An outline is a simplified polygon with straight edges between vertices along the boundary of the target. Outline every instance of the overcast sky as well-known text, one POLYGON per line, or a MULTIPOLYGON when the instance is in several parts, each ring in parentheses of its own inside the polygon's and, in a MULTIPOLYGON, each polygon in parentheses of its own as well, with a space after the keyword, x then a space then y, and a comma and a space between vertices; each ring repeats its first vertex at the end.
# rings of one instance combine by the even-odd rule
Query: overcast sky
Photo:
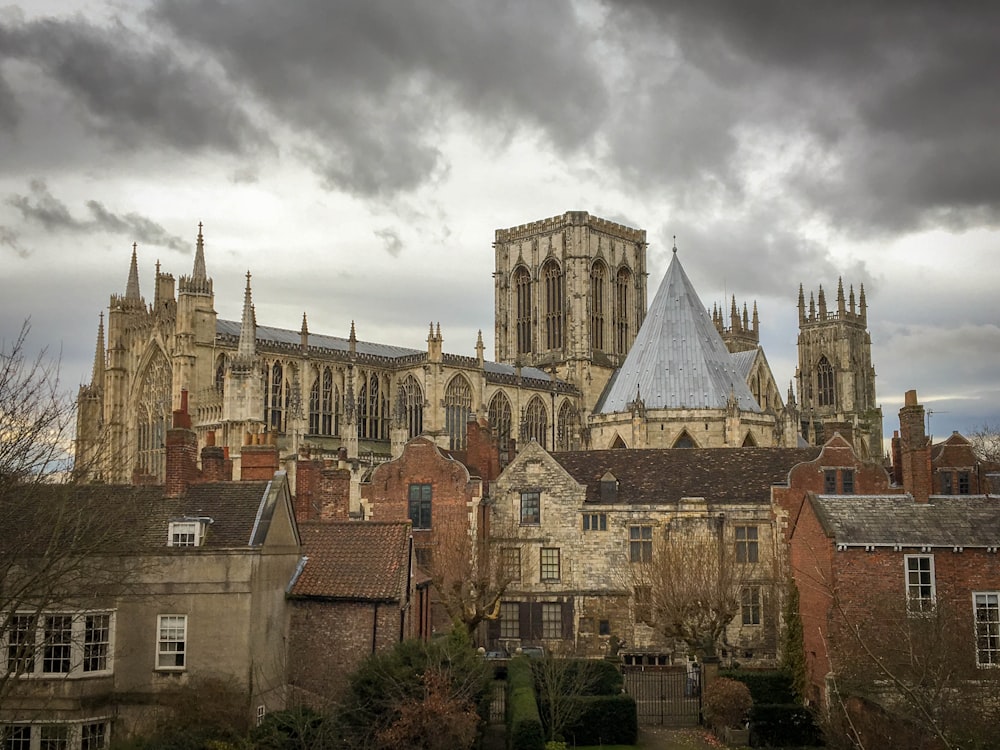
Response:
POLYGON ((891 435, 905 390, 917 389, 937 438, 1000 421, 1000 138, 1000 3, 890 2, 541 1, 121 0, 28 0, 0 8, 0 337, 8 341, 30 316, 32 343, 61 354, 64 381, 73 388, 90 377, 98 314, 125 285, 132 242, 138 242, 141 292, 151 302, 155 262, 174 275, 190 274, 198 222, 205 222, 206 258, 220 317, 239 319, 245 272, 251 270, 258 323, 297 329, 306 311, 312 332, 346 336, 354 319, 359 339, 424 348, 428 322, 440 322, 446 351, 473 356, 478 328, 491 351, 493 336, 493 231, 577 209, 648 230, 650 300, 664 274, 673 239, 706 307, 729 298, 758 302, 765 351, 782 390, 796 371, 797 288, 836 290, 837 279, 866 289, 878 394, 891 435))

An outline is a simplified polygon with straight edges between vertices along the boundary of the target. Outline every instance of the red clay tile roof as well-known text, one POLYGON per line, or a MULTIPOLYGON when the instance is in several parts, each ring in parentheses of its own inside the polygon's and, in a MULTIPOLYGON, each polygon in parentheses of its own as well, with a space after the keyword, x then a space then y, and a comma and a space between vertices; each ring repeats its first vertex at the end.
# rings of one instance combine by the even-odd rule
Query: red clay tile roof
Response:
POLYGON ((410 572, 410 538, 411 530, 409 522, 348 521, 344 522, 312 522, 299 524, 304 554, 308 559, 301 574, 295 582, 290 593, 291 597, 301 597, 363 601, 399 601, 405 596, 410 572))
POLYGON ((798 463, 815 459, 820 454, 820 447, 804 448, 643 449, 558 452, 550 454, 576 481, 586 486, 586 501, 601 502, 601 479, 609 470, 619 482, 616 502, 630 504, 676 503, 683 497, 703 497, 709 502, 769 502, 771 485, 787 483, 788 471, 798 463))

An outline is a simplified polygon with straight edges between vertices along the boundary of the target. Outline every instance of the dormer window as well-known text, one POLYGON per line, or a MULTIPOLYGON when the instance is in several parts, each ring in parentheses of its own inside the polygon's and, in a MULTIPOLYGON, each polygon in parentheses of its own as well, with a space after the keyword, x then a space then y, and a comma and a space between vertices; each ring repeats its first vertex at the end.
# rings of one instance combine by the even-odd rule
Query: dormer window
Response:
POLYGON ((207 525, 211 523, 211 519, 201 518, 187 519, 170 522, 168 533, 168 546, 177 547, 197 547, 203 544, 207 525))
POLYGON ((600 483, 600 498, 602 503, 613 503, 617 501, 618 487, 619 483, 616 477, 609 471, 602 476, 600 483))

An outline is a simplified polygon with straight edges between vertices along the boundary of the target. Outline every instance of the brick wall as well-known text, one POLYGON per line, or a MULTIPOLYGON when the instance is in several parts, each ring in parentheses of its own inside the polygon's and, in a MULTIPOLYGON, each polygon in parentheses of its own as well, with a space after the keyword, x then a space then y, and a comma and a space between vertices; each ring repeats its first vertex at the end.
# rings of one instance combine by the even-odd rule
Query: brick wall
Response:
POLYGON ((348 683, 348 678, 369 655, 388 649, 400 640, 402 613, 397 603, 311 601, 307 600, 293 600, 291 606, 289 682, 296 696, 317 709, 325 708, 342 695, 348 683))
POLYGON ((278 469, 278 450, 276 446, 270 445, 243 445, 241 449, 240 457, 241 463, 241 479, 245 481, 263 481, 270 480, 278 469))

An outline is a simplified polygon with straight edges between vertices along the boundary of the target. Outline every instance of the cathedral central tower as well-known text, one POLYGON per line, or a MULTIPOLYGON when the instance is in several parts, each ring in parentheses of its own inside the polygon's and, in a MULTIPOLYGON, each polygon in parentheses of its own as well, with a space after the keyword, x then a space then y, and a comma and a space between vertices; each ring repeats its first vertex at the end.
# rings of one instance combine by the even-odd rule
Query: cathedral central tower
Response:
POLYGON ((646 231, 632 228, 582 212, 568 212, 562 215, 506 229, 495 230, 495 323, 496 357, 499 362, 541 368, 575 384, 583 391, 585 410, 591 410, 611 374, 624 360, 644 319, 646 307, 646 231))

